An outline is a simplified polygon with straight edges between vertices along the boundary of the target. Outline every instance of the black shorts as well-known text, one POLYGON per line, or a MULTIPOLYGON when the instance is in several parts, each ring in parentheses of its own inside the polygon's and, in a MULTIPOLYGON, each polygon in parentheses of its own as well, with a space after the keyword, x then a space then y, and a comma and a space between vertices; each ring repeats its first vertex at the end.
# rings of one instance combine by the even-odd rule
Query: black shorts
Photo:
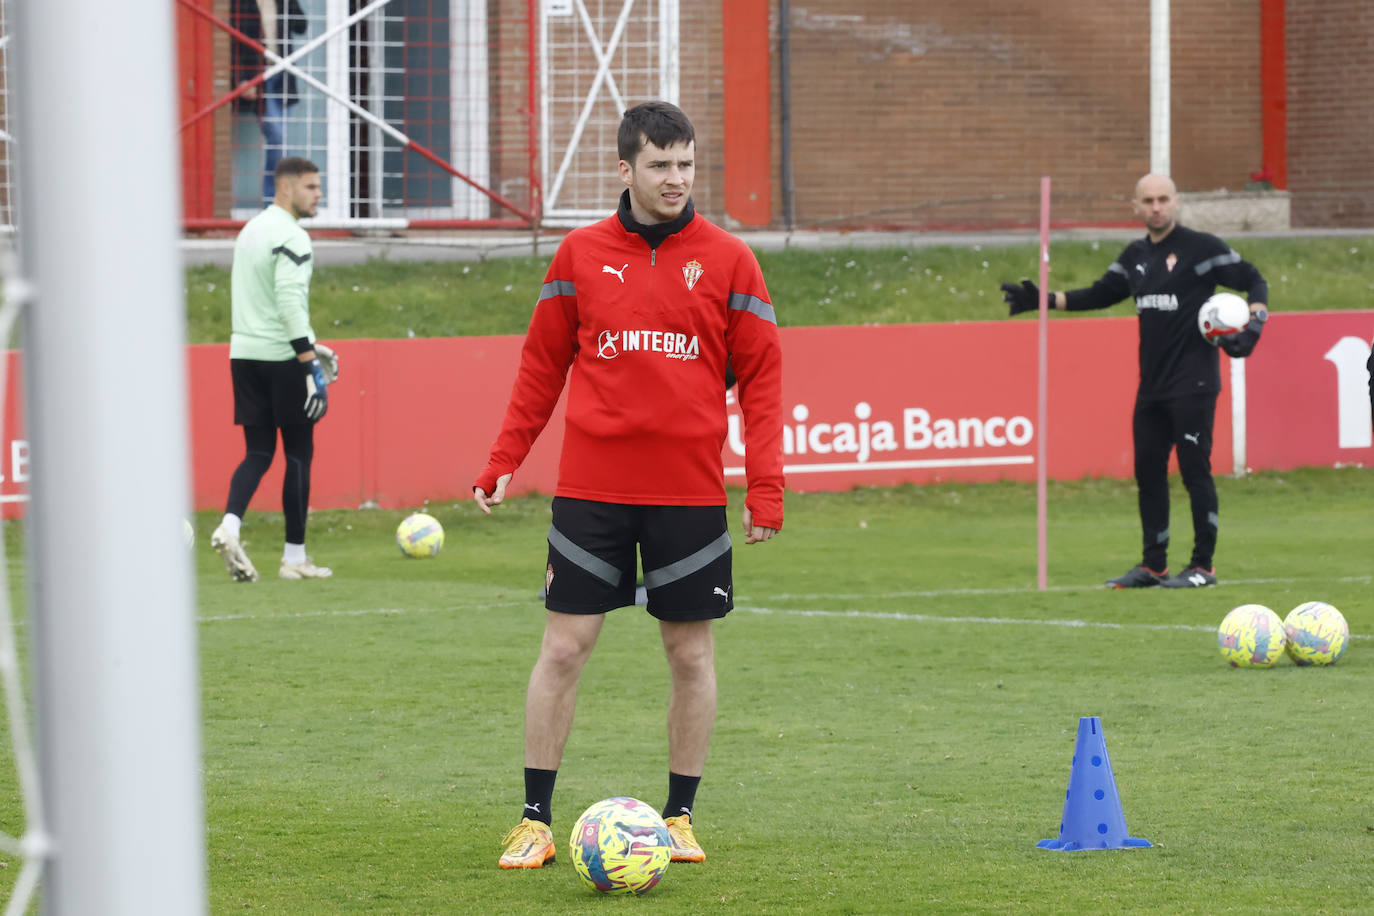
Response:
POLYGON ((634 604, 636 585, 636 544, 640 552, 648 598, 647 611, 657 619, 671 621, 695 621, 721 618, 733 609, 732 551, 724 506, 666 506, 630 505, 557 497, 553 499, 546 578, 546 609, 573 614, 595 614, 634 604))
POLYGON ((243 426, 269 426, 278 427, 313 423, 305 414, 306 390, 305 376, 300 361, 294 358, 286 361, 267 361, 243 359, 231 359, 231 371, 234 399, 234 423, 243 426))

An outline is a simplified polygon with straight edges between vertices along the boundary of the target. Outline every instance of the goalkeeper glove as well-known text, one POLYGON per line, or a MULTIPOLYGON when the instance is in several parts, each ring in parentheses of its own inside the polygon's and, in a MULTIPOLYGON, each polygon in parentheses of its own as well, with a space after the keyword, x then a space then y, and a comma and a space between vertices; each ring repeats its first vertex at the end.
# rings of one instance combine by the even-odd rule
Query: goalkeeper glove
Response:
POLYGON ((334 350, 317 342, 312 346, 321 364, 328 384, 332 384, 338 380, 340 372, 340 359, 334 350))
POLYGON ((1005 283, 1001 284, 1005 300, 1010 308, 1009 314, 1013 316, 1022 312, 1037 310, 1039 306, 1039 291, 1037 285, 1029 280, 1024 280, 1019 284, 1005 283))
POLYGON ((1233 358, 1245 358, 1251 354, 1259 341, 1263 326, 1267 320, 1268 314, 1267 309, 1260 307, 1252 316, 1243 329, 1234 334, 1226 335, 1218 338, 1218 346, 1233 358))
POLYGON ((312 421, 318 421, 325 415, 328 406, 327 389, 328 382, 319 358, 317 358, 301 364, 305 371, 306 399, 304 406, 304 412, 307 418, 312 421))

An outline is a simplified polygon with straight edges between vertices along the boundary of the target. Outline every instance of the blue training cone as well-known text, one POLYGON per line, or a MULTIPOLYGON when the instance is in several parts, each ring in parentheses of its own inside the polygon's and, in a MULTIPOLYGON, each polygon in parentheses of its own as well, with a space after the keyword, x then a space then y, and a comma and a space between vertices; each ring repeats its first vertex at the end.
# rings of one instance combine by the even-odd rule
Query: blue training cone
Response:
POLYGON ((1041 840, 1036 844, 1039 848, 1068 851, 1077 850, 1151 847, 1149 840, 1129 836, 1106 747, 1099 717, 1080 717, 1075 750, 1058 838, 1041 840))

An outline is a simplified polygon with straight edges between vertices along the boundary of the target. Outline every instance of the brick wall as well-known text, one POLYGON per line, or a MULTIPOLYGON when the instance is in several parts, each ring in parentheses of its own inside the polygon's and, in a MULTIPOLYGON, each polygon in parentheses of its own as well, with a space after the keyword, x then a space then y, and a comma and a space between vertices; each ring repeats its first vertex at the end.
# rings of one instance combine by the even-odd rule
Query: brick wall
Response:
MULTIPOLYGON (((214 120, 214 211, 217 216, 228 216, 232 198, 232 175, 230 166, 232 145, 232 127, 233 117, 232 106, 226 105, 216 110, 212 116, 214 120)), ((214 98, 218 99, 232 90, 230 68, 230 44, 234 39, 216 28, 213 55, 213 72, 214 98)), ((226 23, 230 21, 230 0, 213 0, 211 11, 217 18, 226 23)))
POLYGON ((1288 112, 1288 168, 1294 226, 1374 226, 1374 73, 1374 5, 1367 0, 1287 0, 1286 9, 1288 112))
MULTIPOLYGON (((526 210, 533 206, 530 183, 529 118, 529 47, 530 39, 526 0, 501 0, 488 5, 488 58, 490 70, 489 97, 491 128, 489 137, 492 189, 517 206, 526 210)), ((507 219, 514 215, 502 207, 493 205, 490 210, 492 218, 507 219)))
MULTIPOLYGON (((1056 221, 1094 222, 1130 220, 1126 199, 1136 178, 1149 169, 1149 4, 1122 0, 1085 4, 1071 0, 977 0, 916 4, 903 0, 823 0, 791 6, 793 151, 797 223, 801 225, 854 224, 939 226, 1025 224, 1036 220, 1039 176, 1053 177, 1056 221)), ((1259 165, 1258 11, 1255 2, 1196 0, 1173 14, 1173 172, 1182 189, 1240 188, 1259 165)))
POLYGON ((729 0, 703 0, 703 2, 681 4, 680 41, 682 52, 680 58, 680 89, 679 104, 692 120, 696 131, 696 172, 693 196, 694 203, 702 212, 715 217, 723 205, 723 105, 721 41, 721 3, 729 0))
MULTIPOLYGON (((1127 201, 1134 179, 1149 168, 1149 3, 1132 0, 793 0, 790 17, 795 215, 799 226, 986 226, 1034 224, 1041 174, 1054 179, 1054 217, 1057 223, 1133 223, 1127 201)), ((1293 225, 1374 225, 1374 72, 1374 4, 1366 0, 1287 0, 1289 164, 1293 225)), ((1259 0, 1194 0, 1172 4, 1172 173, 1183 191, 1240 190, 1262 165, 1259 0)), ((698 129, 696 203, 703 213, 725 222, 720 0, 681 4, 680 101, 698 129)), ((525 205, 527 109, 524 0, 492 0, 489 40, 492 64, 493 171, 498 191, 525 205)), ((227 212, 230 115, 224 109, 215 115, 215 211, 227 212)), ((774 223, 782 222, 776 1, 769 44, 773 49, 774 223)), ((227 38, 215 42, 216 93, 227 91, 227 38)), ((599 201, 618 190, 610 160, 603 165, 610 181, 588 198, 599 201)), ((227 19, 228 0, 211 0, 214 13, 227 19)))
POLYGON ((1171 3, 1172 80, 1171 91, 1172 171, 1181 191, 1242 190, 1263 165, 1262 104, 1260 77, 1260 17, 1258 0, 1207 0, 1203 2, 1171 3))

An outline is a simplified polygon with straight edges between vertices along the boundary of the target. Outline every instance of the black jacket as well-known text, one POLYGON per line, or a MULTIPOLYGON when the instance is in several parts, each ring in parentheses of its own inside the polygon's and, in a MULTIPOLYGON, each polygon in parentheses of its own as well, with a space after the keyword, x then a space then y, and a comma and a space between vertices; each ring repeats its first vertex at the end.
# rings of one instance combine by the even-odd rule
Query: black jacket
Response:
POLYGON ((1197 393, 1221 391, 1218 348, 1205 341, 1197 327, 1197 312, 1219 285, 1247 293, 1250 301, 1268 303, 1268 287, 1260 272, 1216 236, 1178 225, 1158 244, 1147 237, 1131 242, 1107 271, 1093 286, 1066 292, 1066 310, 1104 309, 1130 296, 1135 300, 1139 322, 1139 400, 1166 400, 1197 393))
MULTIPOLYGON (((231 88, 260 75, 267 67, 264 56, 235 37, 231 36, 231 88)), ((277 27, 278 53, 285 58, 291 51, 289 36, 306 33, 307 20, 298 0, 278 0, 277 27)), ((261 16, 256 0, 231 0, 230 25, 255 41, 262 42, 261 16)), ((293 104, 298 101, 297 80, 288 72, 283 80, 286 104, 293 104)), ((261 86, 257 100, 249 100, 239 97, 234 100, 235 110, 257 112, 261 107, 261 86)))

